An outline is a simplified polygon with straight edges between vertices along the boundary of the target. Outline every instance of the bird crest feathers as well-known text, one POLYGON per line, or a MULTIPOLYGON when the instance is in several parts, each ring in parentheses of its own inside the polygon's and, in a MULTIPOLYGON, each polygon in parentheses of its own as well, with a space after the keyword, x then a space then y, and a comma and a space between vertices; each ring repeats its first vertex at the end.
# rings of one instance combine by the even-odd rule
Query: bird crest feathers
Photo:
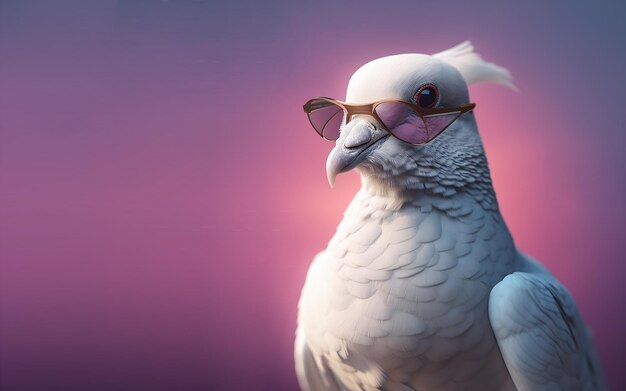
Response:
POLYGON ((461 74, 468 85, 481 82, 490 82, 504 85, 516 90, 516 88, 513 83, 510 71, 495 64, 484 61, 478 53, 474 52, 474 47, 470 41, 465 41, 451 48, 435 54, 433 56, 455 67, 461 74))

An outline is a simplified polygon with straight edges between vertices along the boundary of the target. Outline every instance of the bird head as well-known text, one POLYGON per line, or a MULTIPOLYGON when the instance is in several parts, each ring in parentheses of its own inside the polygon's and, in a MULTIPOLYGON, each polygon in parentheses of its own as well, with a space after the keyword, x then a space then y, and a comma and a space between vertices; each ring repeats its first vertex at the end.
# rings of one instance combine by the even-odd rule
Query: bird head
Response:
MULTIPOLYGON (((347 124, 345 116, 336 145, 328 156, 326 168, 329 182, 332 186, 338 174, 354 169, 360 172, 365 181, 381 189, 424 189, 429 182, 445 179, 450 183, 459 178, 484 175, 477 172, 469 172, 477 167, 476 162, 484 153, 472 111, 458 117, 440 134, 429 142, 421 145, 416 145, 402 141, 391 134, 373 115, 365 113, 353 114, 347 124)), ((465 42, 436 55, 414 54, 401 54, 376 59, 362 66, 351 76, 346 95, 346 103, 355 105, 366 104, 387 99, 397 99, 427 108, 455 109, 469 104, 468 84, 485 81, 495 82, 513 87, 510 75, 506 69, 484 61, 474 52, 471 43, 465 42)))

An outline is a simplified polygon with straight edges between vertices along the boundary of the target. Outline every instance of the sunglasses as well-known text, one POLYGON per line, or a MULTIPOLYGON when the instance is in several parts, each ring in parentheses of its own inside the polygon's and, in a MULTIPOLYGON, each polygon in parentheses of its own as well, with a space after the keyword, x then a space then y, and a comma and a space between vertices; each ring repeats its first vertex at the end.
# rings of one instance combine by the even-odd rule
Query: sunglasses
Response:
POLYGON ((365 114, 370 115, 376 119, 383 129, 396 138, 404 142, 415 145, 423 145, 433 140, 464 113, 474 110, 475 104, 471 103, 457 108, 425 108, 409 102, 397 99, 386 99, 367 104, 355 105, 325 97, 319 97, 310 100, 304 104, 303 108, 308 117, 311 124, 318 134, 326 140, 333 141, 339 138, 341 126, 345 116, 345 124, 349 123, 353 116, 357 114, 365 114))

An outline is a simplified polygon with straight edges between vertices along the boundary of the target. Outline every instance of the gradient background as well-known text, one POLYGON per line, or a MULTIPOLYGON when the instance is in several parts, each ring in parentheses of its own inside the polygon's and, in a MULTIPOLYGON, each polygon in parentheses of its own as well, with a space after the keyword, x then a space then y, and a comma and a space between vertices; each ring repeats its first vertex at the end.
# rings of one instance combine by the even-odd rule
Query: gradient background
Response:
POLYGON ((470 88, 502 210, 519 247, 543 261, 570 289, 593 330, 607 377, 614 390, 626 389, 623 371, 626 346, 626 243, 624 239, 626 176, 626 126, 624 118, 626 3, 622 2, 437 2, 299 2, 245 1, 214 3, 203 1, 0 1, 0 384, 2 391, 77 390, 296 390, 292 353, 297 301, 309 262, 331 236, 359 182, 355 173, 340 176, 334 191, 325 183, 325 158, 332 145, 321 140, 308 125, 300 104, 316 95, 343 96, 350 74, 362 64, 380 56, 405 52, 433 53, 470 38, 484 58, 512 69, 520 93, 490 84, 470 88))

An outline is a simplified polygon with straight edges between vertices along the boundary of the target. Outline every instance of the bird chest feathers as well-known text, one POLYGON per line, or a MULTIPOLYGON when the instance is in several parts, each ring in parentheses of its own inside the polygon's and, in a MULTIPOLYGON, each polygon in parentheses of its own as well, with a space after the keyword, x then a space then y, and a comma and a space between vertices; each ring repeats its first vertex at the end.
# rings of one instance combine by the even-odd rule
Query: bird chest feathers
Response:
POLYGON ((428 198, 401 205, 390 205, 387 199, 366 194, 362 190, 354 199, 326 250, 317 257, 309 272, 300 305, 300 324, 311 347, 338 364, 356 367, 366 365, 353 360, 367 362, 387 372, 394 366, 413 365, 411 373, 426 363, 442 362, 461 353, 484 355, 495 345, 494 337, 484 335, 488 329, 487 305, 490 289, 512 270, 515 257, 514 245, 497 211, 486 211, 469 197, 428 198))

